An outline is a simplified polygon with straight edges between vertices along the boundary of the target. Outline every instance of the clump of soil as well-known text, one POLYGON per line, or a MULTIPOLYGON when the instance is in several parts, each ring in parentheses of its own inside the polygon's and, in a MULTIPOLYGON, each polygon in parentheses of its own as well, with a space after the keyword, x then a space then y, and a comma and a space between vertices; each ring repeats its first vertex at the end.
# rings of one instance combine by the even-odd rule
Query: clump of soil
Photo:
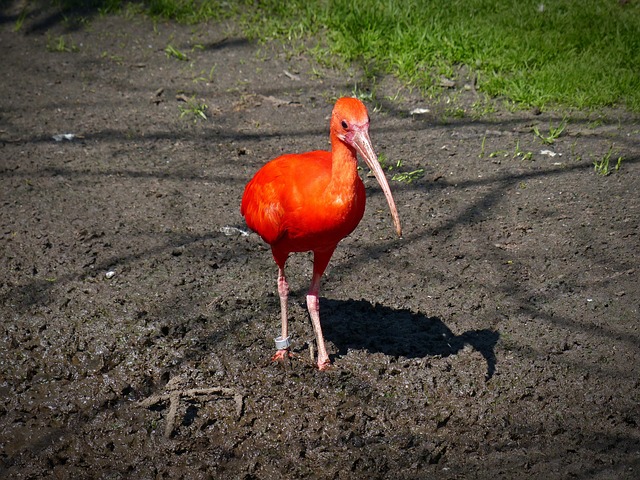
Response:
POLYGON ((437 101, 424 99, 389 78, 363 79, 356 65, 350 72, 333 71, 282 45, 249 43, 229 23, 188 27, 141 18, 99 17, 72 31, 56 17, 30 19, 18 33, 8 15, 0 29, 4 55, 0 75, 0 271, 0 474, 8 478, 525 478, 638 478, 640 467, 639 231, 640 128, 638 118, 620 109, 603 112, 512 112, 502 109, 480 115, 475 107, 483 98, 473 88, 455 87, 437 101), (269 362, 279 330, 276 269, 267 246, 245 227, 238 208, 244 185, 264 162, 286 152, 328 148, 328 117, 335 97, 352 94, 357 83, 362 94, 370 87, 371 138, 388 171, 394 192, 405 234, 396 239, 385 202, 374 180, 363 171, 368 197, 367 213, 357 230, 339 246, 323 282, 321 315, 334 368, 319 373, 311 360, 313 334, 303 301, 312 270, 308 254, 289 259, 295 358, 286 364, 269 362), (567 125, 553 144, 545 144, 532 128, 544 133, 563 122, 567 125), (608 158, 612 174, 596 175, 593 164, 608 158), (187 55, 184 61, 165 52, 168 44, 187 55))

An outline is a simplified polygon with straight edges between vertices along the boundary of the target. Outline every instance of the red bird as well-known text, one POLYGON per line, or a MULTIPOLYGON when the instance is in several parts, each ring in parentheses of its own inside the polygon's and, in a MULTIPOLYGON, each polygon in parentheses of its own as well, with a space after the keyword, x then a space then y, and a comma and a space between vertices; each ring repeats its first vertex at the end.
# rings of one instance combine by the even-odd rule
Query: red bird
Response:
POLYGON ((281 336, 275 339, 277 351, 271 360, 280 360, 289 354, 287 303, 289 289, 285 274, 285 264, 290 252, 314 251, 313 276, 306 300, 317 342, 318 354, 317 364, 320 371, 329 368, 330 362, 324 342, 319 315, 319 290, 321 278, 338 243, 355 229, 363 216, 365 208, 365 188, 357 172, 357 151, 364 158, 383 190, 390 208, 397 233, 402 234, 396 206, 386 179, 372 147, 368 132, 369 115, 363 103, 353 98, 341 98, 336 103, 332 113, 330 127, 331 151, 314 151, 301 154, 285 154, 269 162, 260 169, 246 186, 241 203, 241 212, 250 228, 259 234, 271 247, 273 256, 278 266, 278 290, 280 298, 282 327, 281 336))

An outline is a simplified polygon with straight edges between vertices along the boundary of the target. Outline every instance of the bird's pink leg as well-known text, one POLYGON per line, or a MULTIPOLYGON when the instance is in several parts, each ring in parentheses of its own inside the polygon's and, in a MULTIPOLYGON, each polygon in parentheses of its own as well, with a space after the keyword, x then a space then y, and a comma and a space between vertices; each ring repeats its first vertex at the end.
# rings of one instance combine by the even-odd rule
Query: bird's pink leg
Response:
POLYGON ((319 370, 325 370, 330 367, 331 363, 327 353, 322 330, 320 321, 319 308, 319 295, 320 281, 335 248, 335 247, 327 251, 314 251, 314 264, 312 282, 306 298, 308 309, 316 338, 318 353, 317 363, 319 370))
POLYGON ((321 326, 319 312, 319 292, 320 276, 314 275, 311 286, 306 298, 308 309, 316 338, 318 353, 317 363, 319 370, 324 370, 330 367, 330 361, 327 353, 321 326))
MULTIPOLYGON (((286 340, 288 336, 288 298, 289 288, 283 268, 279 266, 278 281, 278 291, 280 299, 281 311, 281 321, 282 325, 281 338, 286 340)), ((273 356, 271 360, 274 361, 281 360, 292 355, 288 347, 287 348, 279 349, 273 356)))

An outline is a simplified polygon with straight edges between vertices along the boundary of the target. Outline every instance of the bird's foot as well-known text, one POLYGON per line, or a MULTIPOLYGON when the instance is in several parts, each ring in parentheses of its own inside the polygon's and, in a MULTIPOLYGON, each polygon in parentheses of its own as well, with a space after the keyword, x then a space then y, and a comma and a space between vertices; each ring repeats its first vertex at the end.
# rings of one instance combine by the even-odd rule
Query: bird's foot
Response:
POLYGON ((320 371, 324 371, 329 370, 332 366, 332 365, 329 359, 324 359, 326 360, 320 361, 319 359, 317 364, 320 371))
POLYGON ((288 349, 290 348, 286 348, 284 349, 280 349, 272 356, 271 360, 272 362, 279 361, 283 361, 287 359, 293 358, 293 353, 288 349))

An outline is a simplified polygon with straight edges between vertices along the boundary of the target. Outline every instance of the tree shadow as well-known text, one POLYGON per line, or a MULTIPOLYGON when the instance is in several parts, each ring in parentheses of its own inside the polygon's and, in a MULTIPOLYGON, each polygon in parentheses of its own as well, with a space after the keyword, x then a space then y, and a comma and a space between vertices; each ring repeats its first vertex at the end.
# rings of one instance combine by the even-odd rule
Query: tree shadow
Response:
POLYGON ((322 298, 321 303, 321 310, 323 314, 323 331, 327 339, 334 343, 339 349, 338 355, 346 355, 349 349, 365 349, 372 353, 379 352, 393 357, 420 358, 431 356, 445 357, 456 354, 463 349, 466 344, 470 345, 483 356, 487 364, 486 380, 490 379, 495 372, 496 364, 495 347, 500 336, 498 332, 486 329, 468 331, 456 336, 438 317, 431 317, 405 309, 394 309, 378 304, 374 305, 365 300, 335 300, 322 298))

